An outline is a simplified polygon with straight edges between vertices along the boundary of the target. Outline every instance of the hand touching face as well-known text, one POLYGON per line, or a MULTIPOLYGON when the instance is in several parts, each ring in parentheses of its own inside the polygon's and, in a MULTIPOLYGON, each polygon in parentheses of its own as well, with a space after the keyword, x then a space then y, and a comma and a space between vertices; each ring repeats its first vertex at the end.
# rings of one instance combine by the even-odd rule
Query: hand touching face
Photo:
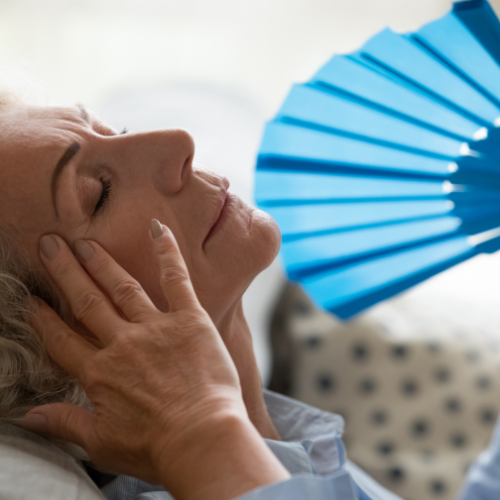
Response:
POLYGON ((70 328, 41 300, 33 322, 53 359, 80 381, 95 408, 92 413, 76 405, 61 403, 45 405, 31 410, 21 423, 27 429, 76 443, 85 449, 94 463, 104 469, 141 478, 155 484, 162 483, 176 498, 229 500, 271 482, 286 479, 290 476, 262 440, 249 419, 242 398, 237 371, 213 323, 196 298, 187 269, 171 232, 153 220, 152 234, 155 240, 147 239, 160 268, 157 278, 170 308, 168 314, 158 310, 138 283, 119 266, 96 242, 78 239, 76 247, 83 269, 62 238, 54 235, 43 236, 41 243, 42 260, 69 300, 74 314, 101 342, 100 348, 89 343, 70 328))

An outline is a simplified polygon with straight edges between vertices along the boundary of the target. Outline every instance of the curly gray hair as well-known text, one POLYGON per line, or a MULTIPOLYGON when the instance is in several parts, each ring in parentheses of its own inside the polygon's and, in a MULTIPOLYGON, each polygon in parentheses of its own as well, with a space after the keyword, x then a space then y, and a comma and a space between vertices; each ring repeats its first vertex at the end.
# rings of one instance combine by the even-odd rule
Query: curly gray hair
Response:
MULTIPOLYGON (((0 421, 16 423, 31 409, 39 405, 58 402, 73 403, 91 409, 91 405, 83 389, 78 382, 50 359, 39 337, 29 322, 32 315, 27 298, 32 295, 42 298, 68 323, 72 323, 72 315, 67 301, 62 293, 51 279, 46 269, 32 261, 21 243, 15 228, 3 224, 0 228, 0 421)), ((10 92, 0 92, 0 113, 7 108, 21 103, 23 99, 10 92)), ((82 455, 74 449, 67 449, 72 455, 82 455)))

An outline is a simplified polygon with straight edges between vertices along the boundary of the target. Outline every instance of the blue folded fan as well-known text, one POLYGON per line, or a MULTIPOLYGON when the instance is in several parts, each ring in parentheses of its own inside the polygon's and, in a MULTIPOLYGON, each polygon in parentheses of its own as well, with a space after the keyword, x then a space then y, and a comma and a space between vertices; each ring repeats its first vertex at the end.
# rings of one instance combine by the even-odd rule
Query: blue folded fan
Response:
POLYGON ((345 319, 479 253, 490 253, 500 249, 500 46, 500 23, 486 0, 456 2, 451 13, 411 34, 399 35, 387 29, 370 39, 358 52, 345 56, 335 56, 307 83, 293 86, 275 119, 267 124, 258 157, 255 193, 257 204, 277 220, 283 235, 282 256, 289 278, 300 283, 317 304, 345 319))

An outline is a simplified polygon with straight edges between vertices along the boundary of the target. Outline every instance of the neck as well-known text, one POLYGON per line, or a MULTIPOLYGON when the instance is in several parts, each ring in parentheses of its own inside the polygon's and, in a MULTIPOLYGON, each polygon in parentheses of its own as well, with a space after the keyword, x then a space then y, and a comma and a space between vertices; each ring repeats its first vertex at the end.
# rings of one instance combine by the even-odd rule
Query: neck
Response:
POLYGON ((241 297, 221 320, 216 322, 216 326, 236 366, 239 375, 243 398, 250 419, 262 436, 266 438, 279 440, 279 436, 268 414, 262 395, 262 385, 253 349, 252 338, 243 310, 241 297))

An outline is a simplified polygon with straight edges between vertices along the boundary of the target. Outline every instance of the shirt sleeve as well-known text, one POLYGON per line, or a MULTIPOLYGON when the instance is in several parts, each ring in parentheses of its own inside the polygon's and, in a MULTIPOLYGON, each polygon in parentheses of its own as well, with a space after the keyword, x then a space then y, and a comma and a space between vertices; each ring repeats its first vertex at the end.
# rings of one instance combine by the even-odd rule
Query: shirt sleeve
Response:
MULTIPOLYGON (((259 488, 239 497, 234 500, 348 500, 372 500, 368 497, 357 497, 355 487, 348 473, 341 472, 327 478, 316 476, 297 475, 288 480, 259 488)), ((151 492, 142 494, 136 497, 135 500, 168 500, 173 498, 165 492, 151 492)))
POLYGON ((500 418, 497 422, 489 447, 481 454, 469 470, 461 493, 458 500, 498 500, 500 497, 500 418))
MULTIPOLYGON (((349 473, 345 471, 340 471, 329 477, 297 475, 288 480, 259 488, 237 498, 237 500, 302 500, 306 499, 311 500, 365 500, 357 496, 356 488, 349 473)), ((368 496, 366 500, 370 500, 368 496)))
MULTIPOLYGON (((402 500, 384 488, 355 465, 346 460, 344 447, 341 438, 343 430, 343 421, 341 417, 318 409, 284 396, 265 390, 264 399, 270 416, 282 440, 278 441, 265 439, 268 446, 292 476, 289 480, 268 485, 242 495, 239 500, 402 500)), ((148 490, 142 484, 141 488, 128 485, 123 489, 129 494, 135 492, 130 498, 136 500, 168 500, 172 498, 166 491, 148 490)), ((107 496, 108 500, 124 500, 129 497, 121 496, 126 492, 122 491, 116 496, 107 496)), ((112 488, 116 494, 121 478, 118 478, 112 488)))

